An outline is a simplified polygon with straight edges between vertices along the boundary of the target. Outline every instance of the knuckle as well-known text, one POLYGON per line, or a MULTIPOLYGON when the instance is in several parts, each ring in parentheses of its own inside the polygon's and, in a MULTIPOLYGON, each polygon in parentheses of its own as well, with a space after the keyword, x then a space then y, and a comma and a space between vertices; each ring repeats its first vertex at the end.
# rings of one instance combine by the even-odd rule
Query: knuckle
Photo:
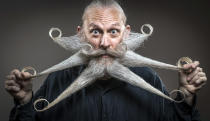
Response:
POLYGON ((16 89, 16 87, 15 86, 11 86, 11 90, 15 91, 16 89))
POLYGON ((197 66, 201 63, 199 61, 195 61, 192 63, 196 66, 197 66))
POLYGON ((199 79, 199 75, 197 74, 196 74, 193 79, 194 80, 198 80, 199 79))
POLYGON ((201 77, 204 76, 204 73, 200 72, 199 71, 197 75, 201 77))
POLYGON ((11 74, 13 74, 19 72, 19 70, 17 69, 13 69, 11 72, 11 74))
POLYGON ((195 84, 200 84, 201 80, 199 79, 195 81, 195 84))
POLYGON ((200 68, 200 71, 203 71, 203 68, 200 68))
POLYGON ((207 77, 204 77, 204 81, 206 82, 207 81, 207 77))
POLYGON ((16 87, 15 86, 11 86, 11 90, 14 91, 16 91, 16 87))
POLYGON ((201 69, 202 68, 198 67, 196 69, 197 72, 201 71, 201 69))

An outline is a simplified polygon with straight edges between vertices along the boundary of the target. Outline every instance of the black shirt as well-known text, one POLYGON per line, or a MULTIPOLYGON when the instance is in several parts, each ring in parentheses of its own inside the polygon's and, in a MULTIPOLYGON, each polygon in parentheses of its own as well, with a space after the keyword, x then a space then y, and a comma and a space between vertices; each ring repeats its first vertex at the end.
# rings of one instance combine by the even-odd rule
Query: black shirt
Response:
MULTIPOLYGON (((82 70, 83 70, 84 66, 80 66, 69 69, 66 69, 61 71, 55 72, 49 75, 42 86, 34 95, 30 102, 22 106, 16 105, 12 110, 10 116, 10 121, 78 121, 192 121, 190 120, 196 121, 201 119, 198 112, 195 108, 195 99, 193 106, 188 106, 185 102, 179 103, 175 103, 162 98, 156 95, 139 88, 118 80, 112 78, 107 80, 98 80, 91 85, 77 92, 71 96, 65 99, 51 108, 43 112, 36 112, 33 107, 33 102, 38 98, 46 98, 50 103, 60 94, 78 77, 82 70)), ((163 93, 168 94, 162 82, 155 72, 149 68, 145 67, 137 67, 135 68, 130 68, 133 72, 140 76, 149 83, 156 88, 162 91, 163 93)))

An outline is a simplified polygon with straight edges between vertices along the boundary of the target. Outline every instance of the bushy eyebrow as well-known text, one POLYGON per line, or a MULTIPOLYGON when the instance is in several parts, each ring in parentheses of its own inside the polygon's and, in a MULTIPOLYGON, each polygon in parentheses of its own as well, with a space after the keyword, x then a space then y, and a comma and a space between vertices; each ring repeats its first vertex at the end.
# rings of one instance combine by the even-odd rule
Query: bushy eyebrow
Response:
POLYGON ((88 25, 88 28, 92 27, 93 28, 100 28, 101 30, 101 27, 93 23, 92 23, 88 25))
MULTIPOLYGON (((102 28, 101 27, 93 23, 92 23, 87 26, 89 27, 98 28, 102 28)), ((120 26, 120 24, 119 23, 115 23, 110 26, 120 26)))

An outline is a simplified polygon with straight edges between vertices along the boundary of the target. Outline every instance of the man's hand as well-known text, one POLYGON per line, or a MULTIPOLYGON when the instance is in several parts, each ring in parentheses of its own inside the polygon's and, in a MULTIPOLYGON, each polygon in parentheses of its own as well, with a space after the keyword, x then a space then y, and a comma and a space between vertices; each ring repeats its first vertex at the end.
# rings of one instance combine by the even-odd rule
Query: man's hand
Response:
POLYGON ((207 80, 206 74, 203 72, 202 68, 199 67, 199 62, 197 61, 194 62, 189 64, 185 64, 184 67, 184 71, 180 71, 179 74, 179 89, 183 91, 184 92, 186 97, 185 101, 190 105, 192 105, 193 98, 196 92, 199 90, 206 84, 207 80))
POLYGON ((20 72, 19 70, 15 69, 12 71, 11 71, 10 75, 7 76, 5 82, 5 86, 6 92, 7 90, 10 94, 11 95, 21 104, 25 104, 29 102, 31 100, 32 96, 32 83, 30 78, 31 74, 27 72, 20 72))

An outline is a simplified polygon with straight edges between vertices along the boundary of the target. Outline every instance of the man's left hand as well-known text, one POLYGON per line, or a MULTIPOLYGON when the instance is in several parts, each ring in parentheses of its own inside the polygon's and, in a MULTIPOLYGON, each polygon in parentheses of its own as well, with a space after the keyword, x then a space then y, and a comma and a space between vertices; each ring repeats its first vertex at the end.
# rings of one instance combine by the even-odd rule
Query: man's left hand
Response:
POLYGON ((197 61, 193 61, 195 62, 188 64, 186 64, 182 67, 184 67, 184 70, 179 72, 179 89, 183 91, 185 95, 185 101, 190 105, 192 105, 192 101, 195 94, 198 90, 199 90, 206 84, 207 80, 206 74, 204 73, 202 68, 199 67, 199 62, 197 61))

